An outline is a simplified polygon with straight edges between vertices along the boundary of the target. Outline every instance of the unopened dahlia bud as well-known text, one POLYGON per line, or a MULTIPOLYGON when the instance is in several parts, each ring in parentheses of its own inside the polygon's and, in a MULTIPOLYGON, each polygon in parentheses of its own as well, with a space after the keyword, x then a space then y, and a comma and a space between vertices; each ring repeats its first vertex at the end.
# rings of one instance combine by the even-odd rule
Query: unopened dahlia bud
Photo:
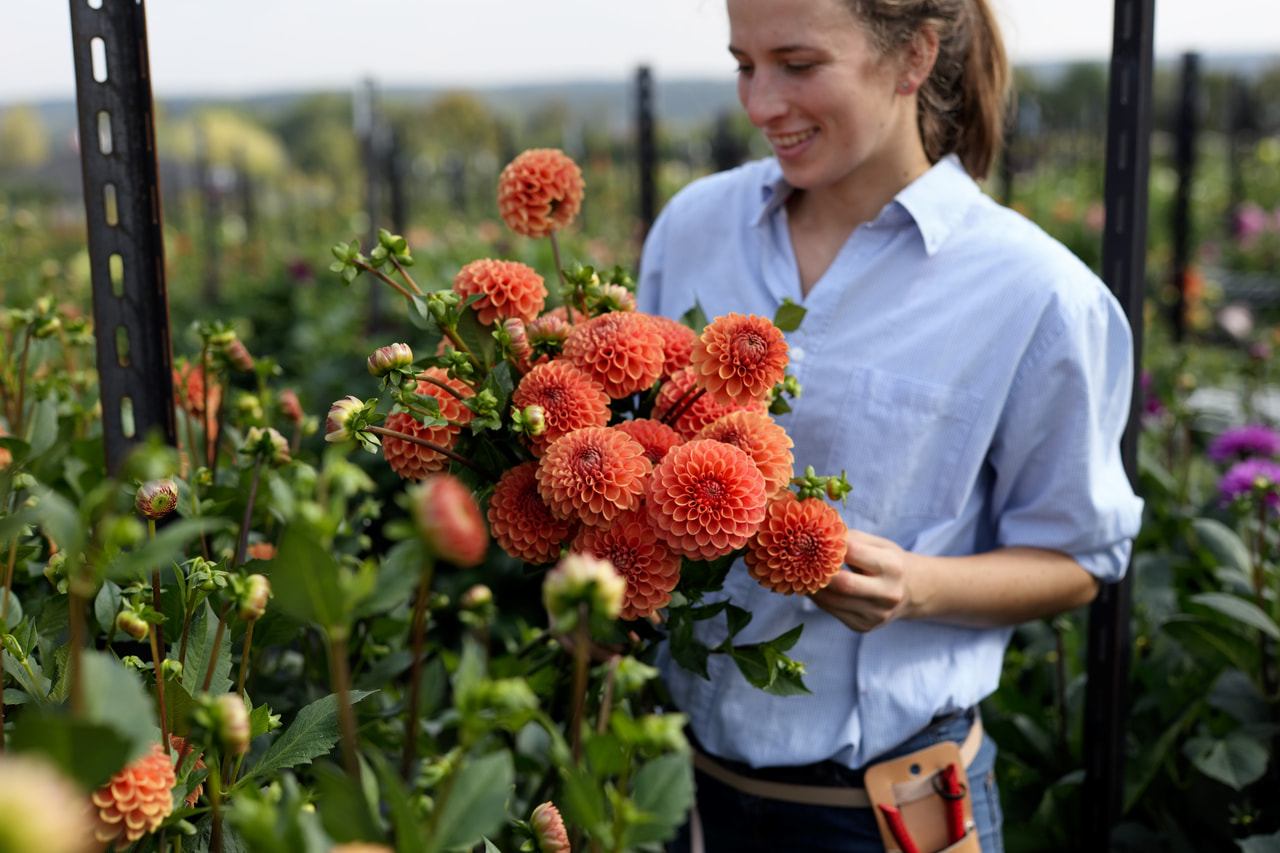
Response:
POLYGON ((286 464, 291 461, 288 441, 274 428, 251 427, 246 434, 242 452, 259 455, 264 461, 273 466, 278 466, 286 464))
POLYGON ((411 348, 406 343, 394 343, 390 345, 378 348, 367 360, 367 366, 369 371, 373 376, 381 378, 394 370, 403 370, 412 366, 414 358, 411 348))
POLYGON ((216 723, 214 733, 227 753, 234 756, 244 754, 248 750, 251 732, 251 726, 248 712, 243 699, 234 693, 229 693, 218 696, 214 703, 214 715, 216 723))
POLYGON ((163 662, 161 667, 163 677, 166 682, 175 681, 180 681, 184 670, 184 665, 181 661, 170 658, 166 658, 163 662))
POLYGON ((826 487, 826 494, 829 499, 833 501, 837 501, 845 499, 852 489, 843 473, 838 477, 830 477, 827 482, 826 487))
POLYGON ((465 485, 455 477, 446 473, 431 474, 409 490, 413 519, 420 536, 434 555, 459 567, 472 567, 483 561, 488 545, 488 535, 475 499, 465 485))
POLYGON ((44 575, 60 594, 66 592, 67 582, 67 575, 66 566, 67 556, 66 552, 60 551, 51 555, 43 571, 44 575))
POLYGON ((524 321, 519 318, 512 317, 503 320, 502 329, 506 333, 509 343, 509 347, 514 358, 522 365, 527 364, 533 353, 524 321))
POLYGON ((626 581, 611 562, 583 554, 572 553, 565 557, 547 574, 543 588, 544 603, 557 630, 567 630, 576 623, 579 605, 588 604, 593 618, 612 620, 619 617, 626 590, 626 581))
POLYGON ((272 595, 269 580, 261 574, 252 574, 245 578, 240 585, 242 590, 238 597, 238 609, 237 614, 241 620, 249 622, 255 621, 265 613, 267 602, 272 595))
POLYGON ((284 389, 279 396, 279 403, 281 411, 285 418, 291 422, 297 424, 301 423, 305 416, 298 397, 296 393, 291 389, 284 389))
POLYGON ((122 610, 116 617, 114 625, 115 629, 128 635, 138 641, 144 640, 149 636, 150 624, 132 610, 122 610))
POLYGON ((358 415, 363 412, 365 404, 354 396, 349 396, 335 402, 329 411, 326 423, 326 442, 341 442, 353 438, 352 428, 358 415))
POLYGON ((177 504, 177 487, 174 481, 168 478, 148 481, 138 488, 135 497, 135 506, 138 512, 149 519, 156 520, 163 518, 173 511, 177 504))
POLYGON ((535 405, 526 406, 523 410, 513 410, 513 422, 519 433, 532 437, 540 436, 546 432, 547 427, 545 410, 541 405, 535 405))
POLYGON ((613 312, 634 312, 637 306, 635 297, 626 287, 616 284, 605 284, 600 287, 599 305, 613 312))
POLYGON ((493 601, 493 591, 486 585, 478 584, 469 588, 460 599, 459 604, 464 610, 473 611, 489 606, 493 601))
POLYGON ((545 802, 535 808, 530 819, 530 825, 534 833, 538 853, 570 853, 570 846, 564 822, 556 806, 550 802, 545 802))
POLYGON ((9 853, 87 853, 95 847, 93 832, 94 824, 85 804, 85 797, 72 780, 47 759, 35 752, 15 754, 11 752, 0 755, 0 849, 9 853))
POLYGON ((255 362, 253 357, 239 338, 234 338, 225 346, 224 355, 228 363, 241 372, 252 372, 255 366, 255 362))

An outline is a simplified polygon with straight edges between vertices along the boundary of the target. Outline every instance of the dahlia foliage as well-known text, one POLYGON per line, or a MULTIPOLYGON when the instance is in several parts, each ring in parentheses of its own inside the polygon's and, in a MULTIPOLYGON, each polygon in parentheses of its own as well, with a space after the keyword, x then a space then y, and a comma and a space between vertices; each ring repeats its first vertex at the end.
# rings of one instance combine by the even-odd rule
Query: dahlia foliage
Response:
MULTIPOLYGON (((413 261, 404 238, 383 231, 369 257, 355 243, 335 245, 333 269, 348 283, 368 272, 405 296, 413 323, 425 333, 421 344, 390 343, 369 357, 369 371, 382 382, 378 397, 340 399, 330 411, 326 438, 335 443, 358 441, 406 480, 419 481, 446 470, 467 484, 480 504, 493 540, 506 555, 537 568, 549 568, 573 553, 610 563, 626 583, 615 637, 637 644, 669 639, 677 661, 703 673, 709 652, 729 653, 756 686, 776 692, 802 691, 802 667, 785 656, 797 630, 742 652, 731 645, 751 615, 716 596, 733 562, 744 555, 752 577, 779 594, 813 593, 843 565, 845 526, 833 505, 849 490, 845 478, 793 472, 792 441, 774 418, 800 390, 789 375, 785 331, 797 326, 804 312, 789 302, 775 319, 731 313, 706 322, 697 308, 679 321, 638 312, 627 272, 572 265, 546 277, 520 262, 487 257, 465 264, 448 285, 424 290, 408 273, 413 261), (730 639, 713 651, 693 640, 691 622, 725 615, 730 639)), ((522 153, 501 173, 498 206, 503 220, 518 235, 550 238, 560 264, 556 230, 569 224, 582 203, 583 181, 575 163, 558 150, 539 149, 522 153)))

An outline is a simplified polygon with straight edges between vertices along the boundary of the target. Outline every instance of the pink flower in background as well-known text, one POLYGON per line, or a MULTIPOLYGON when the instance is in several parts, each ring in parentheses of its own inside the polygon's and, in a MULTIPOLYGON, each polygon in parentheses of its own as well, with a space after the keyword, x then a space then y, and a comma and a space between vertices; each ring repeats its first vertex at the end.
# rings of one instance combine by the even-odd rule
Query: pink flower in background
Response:
POLYGON ((1234 235, 1239 243, 1248 246, 1271 226, 1270 215, 1254 202, 1245 202, 1236 210, 1233 221, 1233 229, 1234 235))
POLYGON ((1280 432, 1263 424, 1250 424, 1226 430, 1213 439, 1207 449, 1206 455, 1214 462, 1222 462, 1250 457, 1274 457, 1280 454, 1280 432))
POLYGON ((1261 492, 1264 502, 1274 510, 1280 506, 1280 493, 1276 490, 1280 482, 1280 464, 1264 459, 1249 459, 1233 465, 1218 482, 1218 490, 1223 503, 1227 504, 1256 492, 1261 492))

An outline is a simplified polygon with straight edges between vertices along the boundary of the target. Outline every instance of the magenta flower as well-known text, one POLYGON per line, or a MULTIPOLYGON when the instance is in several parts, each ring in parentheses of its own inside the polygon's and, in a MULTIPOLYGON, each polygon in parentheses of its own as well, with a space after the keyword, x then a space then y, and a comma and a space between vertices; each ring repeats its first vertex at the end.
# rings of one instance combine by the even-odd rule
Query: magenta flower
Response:
POLYGON ((1268 426, 1261 424, 1250 424, 1244 426, 1228 429, 1213 439, 1206 452, 1209 459, 1218 463, 1251 457, 1274 457, 1280 454, 1280 433, 1268 426))
POLYGON ((1218 482, 1218 490, 1223 503, 1228 504, 1251 495, 1260 494, 1267 505, 1273 509, 1280 507, 1280 464, 1269 460, 1253 458, 1238 462, 1229 469, 1218 482))

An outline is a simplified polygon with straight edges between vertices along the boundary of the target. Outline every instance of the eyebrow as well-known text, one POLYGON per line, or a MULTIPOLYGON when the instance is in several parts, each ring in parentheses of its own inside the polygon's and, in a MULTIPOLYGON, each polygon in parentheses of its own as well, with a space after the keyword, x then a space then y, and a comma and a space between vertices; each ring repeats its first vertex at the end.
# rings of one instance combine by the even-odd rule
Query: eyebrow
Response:
MULTIPOLYGON (((800 45, 784 45, 779 47, 770 49, 768 53, 775 55, 799 52, 812 49, 808 47, 800 45)), ((734 57, 745 55, 745 51, 743 51, 730 44, 727 49, 734 57)))

